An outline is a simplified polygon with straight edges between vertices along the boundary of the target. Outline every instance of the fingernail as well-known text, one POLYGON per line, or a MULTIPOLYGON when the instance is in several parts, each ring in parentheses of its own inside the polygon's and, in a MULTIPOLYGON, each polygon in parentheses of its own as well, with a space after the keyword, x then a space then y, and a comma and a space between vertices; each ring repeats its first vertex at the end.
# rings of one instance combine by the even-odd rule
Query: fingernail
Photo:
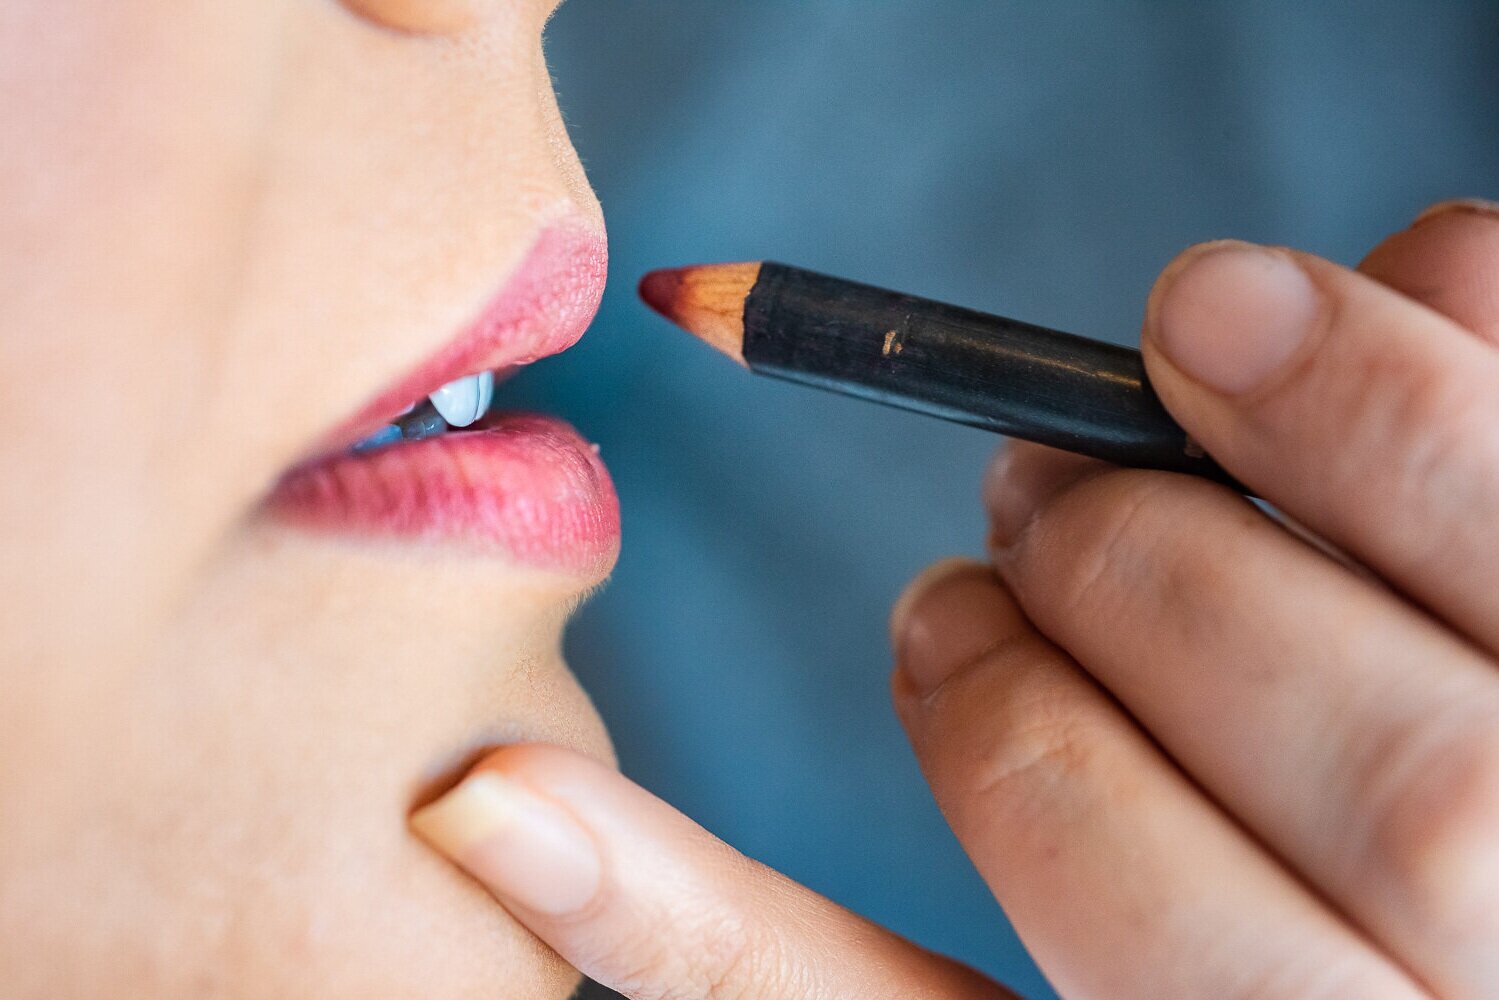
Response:
POLYGON ((1008 442, 999 451, 984 474, 982 489, 984 502, 990 516, 989 548, 991 553, 1006 549, 1013 545, 1040 508, 1071 484, 1089 475, 1104 471, 1108 466, 1094 460, 1022 442, 1008 442))
POLYGON ((1255 389, 1292 358, 1317 323, 1322 310, 1319 293, 1304 271, 1286 253, 1243 243, 1224 241, 1195 248, 1173 263, 1158 281, 1147 310, 1146 334, 1178 369, 1208 388, 1227 395, 1236 395, 1255 389))
POLYGON ((920 696, 932 693, 964 666, 975 661, 1023 622, 1007 593, 999 583, 991 567, 969 559, 951 559, 933 565, 912 581, 898 601, 892 614, 892 633, 898 666, 920 696))
POLYGON ((1475 214, 1499 218, 1499 203, 1479 198, 1458 198, 1439 202, 1428 207, 1416 216, 1408 228, 1411 228, 1438 217, 1453 213, 1475 214))
POLYGON ((912 610, 927 592, 951 575, 970 571, 977 563, 968 557, 949 557, 927 566, 908 583, 893 605, 889 620, 890 639, 893 650, 899 655, 909 623, 912 610))
POLYGON ((560 916, 582 910, 599 891, 602 867, 596 847, 588 833, 560 806, 493 770, 474 771, 446 795, 414 813, 409 821, 419 835, 490 889, 496 896, 542 914, 560 916))

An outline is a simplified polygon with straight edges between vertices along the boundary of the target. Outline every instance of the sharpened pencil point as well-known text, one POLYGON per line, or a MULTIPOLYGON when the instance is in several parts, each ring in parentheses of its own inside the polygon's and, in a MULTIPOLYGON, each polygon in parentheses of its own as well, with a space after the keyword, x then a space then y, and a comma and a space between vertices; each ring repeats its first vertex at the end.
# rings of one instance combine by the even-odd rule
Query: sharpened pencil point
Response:
POLYGON ((682 274, 684 269, 668 268, 650 271, 641 278, 639 285, 638 292, 642 300, 655 311, 674 322, 676 303, 682 287, 682 274))
POLYGON ((755 285, 761 266, 760 262, 706 265, 651 271, 640 280, 639 293, 646 304, 666 318, 735 360, 742 365, 746 364, 743 353, 744 327, 743 319, 744 303, 755 285))

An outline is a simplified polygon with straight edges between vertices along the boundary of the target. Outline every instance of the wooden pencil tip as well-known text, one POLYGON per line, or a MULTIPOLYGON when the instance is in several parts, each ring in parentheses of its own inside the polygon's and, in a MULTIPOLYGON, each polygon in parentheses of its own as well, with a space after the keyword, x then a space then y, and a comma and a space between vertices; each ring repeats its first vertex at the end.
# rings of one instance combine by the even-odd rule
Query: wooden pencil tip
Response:
POLYGON ((667 268, 650 271, 642 277, 638 286, 638 295, 652 309, 663 316, 675 322, 677 300, 682 288, 682 274, 685 269, 677 268, 667 268))
POLYGON ((656 270, 644 275, 639 284, 639 296, 655 311, 743 365, 744 303, 754 286, 761 267, 760 262, 705 265, 656 270))

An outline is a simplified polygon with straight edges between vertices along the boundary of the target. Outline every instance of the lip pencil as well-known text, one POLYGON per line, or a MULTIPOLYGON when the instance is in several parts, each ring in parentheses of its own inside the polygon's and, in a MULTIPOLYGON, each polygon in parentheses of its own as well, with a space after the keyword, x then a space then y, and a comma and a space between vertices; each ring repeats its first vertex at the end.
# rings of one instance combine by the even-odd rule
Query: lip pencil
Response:
POLYGON ((653 271, 641 279, 640 295, 651 308, 754 372, 913 411, 1129 466, 1189 473, 1244 489, 1196 445, 1166 411, 1150 386, 1138 351, 996 316, 771 262, 715 264, 653 271))

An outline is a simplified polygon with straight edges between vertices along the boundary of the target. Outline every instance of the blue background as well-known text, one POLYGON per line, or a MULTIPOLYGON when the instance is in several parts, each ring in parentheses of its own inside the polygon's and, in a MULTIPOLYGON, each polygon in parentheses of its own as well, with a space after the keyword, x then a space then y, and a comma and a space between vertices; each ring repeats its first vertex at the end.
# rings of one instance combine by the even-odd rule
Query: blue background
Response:
POLYGON ((570 632, 570 658, 613 730, 626 772, 743 850, 893 929, 987 970, 1031 998, 1051 996, 937 814, 888 703, 885 613, 904 580, 934 557, 982 549, 977 479, 996 442, 984 434, 749 376, 648 313, 632 294, 637 276, 655 265, 771 257, 1103 338, 1133 342, 1151 278, 1180 247, 1221 235, 1296 245, 1350 264, 1429 201, 1458 194, 1499 195, 1499 3, 1017 3, 992 0, 569 0, 549 27, 547 47, 566 118, 609 217, 614 262, 601 317, 579 348, 522 376, 506 393, 569 418, 601 444, 625 505, 625 547, 615 579, 570 632))

